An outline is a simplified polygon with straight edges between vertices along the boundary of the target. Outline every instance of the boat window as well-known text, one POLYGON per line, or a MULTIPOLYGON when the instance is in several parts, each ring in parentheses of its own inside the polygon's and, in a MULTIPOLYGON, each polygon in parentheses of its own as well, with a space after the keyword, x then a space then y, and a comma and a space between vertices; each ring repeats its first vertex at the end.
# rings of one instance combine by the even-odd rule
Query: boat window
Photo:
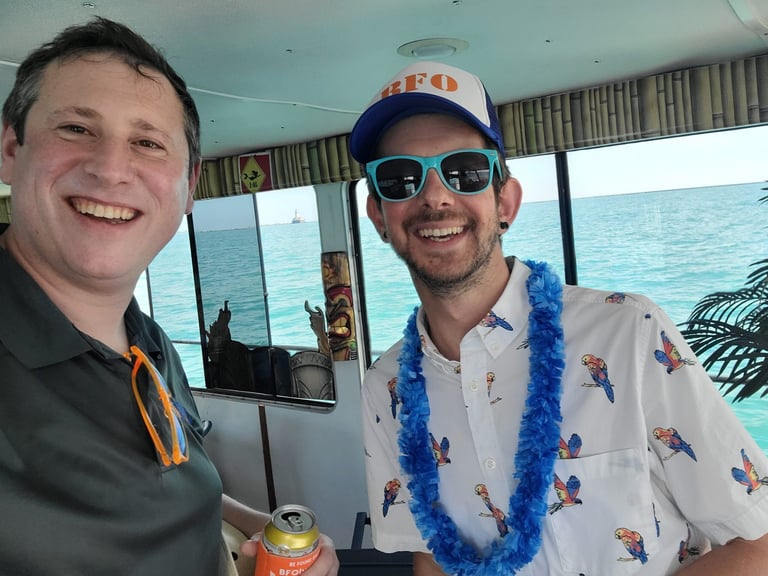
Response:
POLYGON ((558 188, 554 154, 531 157, 508 159, 507 162, 511 175, 519 181, 522 189, 522 204, 515 220, 502 238, 502 248, 506 256, 515 256, 521 259, 545 260, 553 266, 563 278, 564 267, 563 248, 558 199, 558 188))
POLYGON ((371 360, 375 360, 380 354, 402 337, 402 332, 407 319, 419 301, 406 266, 395 254, 390 244, 384 243, 367 215, 366 206, 368 193, 366 180, 361 180, 356 187, 356 199, 358 207, 359 226, 368 331, 371 360))
POLYGON ((143 311, 153 317, 164 329, 172 341, 181 358, 191 386, 204 387, 205 383, 195 291, 195 286, 188 230, 188 222, 184 218, 177 233, 166 246, 155 258, 137 285, 135 295, 143 311))
POLYGON ((717 291, 739 289, 745 282, 751 263, 757 260, 755 247, 765 245, 765 225, 768 209, 759 203, 766 176, 764 160, 768 152, 768 126, 750 128, 671 138, 567 153, 576 248, 580 284, 596 288, 644 293, 661 305, 675 322, 684 322, 697 301, 707 294, 717 291))
MULTIPOLYGON (((765 161, 768 154, 768 125, 571 152, 567 153, 579 284, 606 290, 642 293, 657 302, 677 324, 684 322, 702 297, 717 292, 732 292, 745 286, 753 263, 766 258, 765 223, 768 219, 768 206, 759 200, 767 195, 765 161)), ((768 452, 764 400, 755 395, 731 406, 762 448, 768 452)))
POLYGON ((332 407, 335 394, 331 359, 322 350, 318 327, 318 312, 324 304, 319 235, 314 191, 311 187, 243 195, 198 201, 189 220, 189 231, 185 225, 152 264, 137 295, 143 308, 151 313, 166 330, 180 353, 192 387, 206 392, 262 401, 287 402, 304 406, 332 407), (194 260, 197 270, 197 286, 191 264, 194 260))

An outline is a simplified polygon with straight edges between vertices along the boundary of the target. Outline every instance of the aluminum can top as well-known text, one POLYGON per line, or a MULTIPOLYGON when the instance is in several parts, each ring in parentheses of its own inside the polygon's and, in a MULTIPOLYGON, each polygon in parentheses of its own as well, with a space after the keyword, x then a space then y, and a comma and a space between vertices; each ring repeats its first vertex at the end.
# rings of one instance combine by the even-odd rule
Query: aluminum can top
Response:
POLYGON ((299 555, 313 550, 317 545, 319 538, 319 528, 317 524, 315 515, 311 509, 298 505, 285 505, 277 508, 273 513, 271 520, 264 529, 263 538, 265 546, 273 553, 285 556, 299 555))

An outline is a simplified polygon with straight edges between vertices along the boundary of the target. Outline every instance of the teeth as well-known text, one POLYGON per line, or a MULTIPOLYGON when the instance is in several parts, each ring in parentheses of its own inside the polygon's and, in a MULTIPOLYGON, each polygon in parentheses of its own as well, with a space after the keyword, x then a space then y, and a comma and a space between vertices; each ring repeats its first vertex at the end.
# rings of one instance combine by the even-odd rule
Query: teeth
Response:
POLYGON ((111 206, 99 204, 81 199, 74 199, 73 204, 74 208, 82 214, 110 220, 119 220, 128 221, 133 219, 136 215, 136 211, 128 208, 111 206))
POLYGON ((421 237, 437 239, 451 236, 459 234, 464 230, 463 226, 455 226, 453 227, 442 228, 432 229, 423 229, 418 232, 421 237))

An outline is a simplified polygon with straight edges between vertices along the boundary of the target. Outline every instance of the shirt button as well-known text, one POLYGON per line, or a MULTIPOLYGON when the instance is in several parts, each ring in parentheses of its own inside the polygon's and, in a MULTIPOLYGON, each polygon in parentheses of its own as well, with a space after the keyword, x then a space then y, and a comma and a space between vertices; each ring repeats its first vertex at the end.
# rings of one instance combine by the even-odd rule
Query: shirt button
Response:
POLYGON ((496 463, 494 459, 493 458, 489 458, 485 460, 485 465, 487 469, 491 470, 495 469, 496 465, 496 463))
POLYGON ((477 391, 479 387, 479 385, 477 381, 472 381, 470 384, 470 389, 473 391, 477 391))

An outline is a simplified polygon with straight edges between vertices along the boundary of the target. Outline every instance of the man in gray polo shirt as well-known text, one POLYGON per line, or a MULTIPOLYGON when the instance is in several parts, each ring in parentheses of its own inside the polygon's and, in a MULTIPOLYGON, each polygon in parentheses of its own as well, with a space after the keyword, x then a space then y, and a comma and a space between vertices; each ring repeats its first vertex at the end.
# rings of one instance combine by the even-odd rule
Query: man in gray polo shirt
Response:
MULTIPOLYGON (((219 570, 222 516, 250 534, 261 529, 269 516, 222 497, 221 480, 202 446, 203 430, 179 357, 161 327, 141 312, 133 296, 138 277, 177 230, 183 215, 192 211, 192 196, 200 171, 199 117, 184 82, 152 46, 124 26, 99 18, 87 24, 68 28, 49 43, 31 53, 19 67, 15 85, 2 110, 0 179, 12 187, 12 222, 0 239, 0 575, 105 574, 212 576, 219 570)), ((338 564, 331 542, 325 538, 322 553, 306 576, 335 575, 338 564)))

